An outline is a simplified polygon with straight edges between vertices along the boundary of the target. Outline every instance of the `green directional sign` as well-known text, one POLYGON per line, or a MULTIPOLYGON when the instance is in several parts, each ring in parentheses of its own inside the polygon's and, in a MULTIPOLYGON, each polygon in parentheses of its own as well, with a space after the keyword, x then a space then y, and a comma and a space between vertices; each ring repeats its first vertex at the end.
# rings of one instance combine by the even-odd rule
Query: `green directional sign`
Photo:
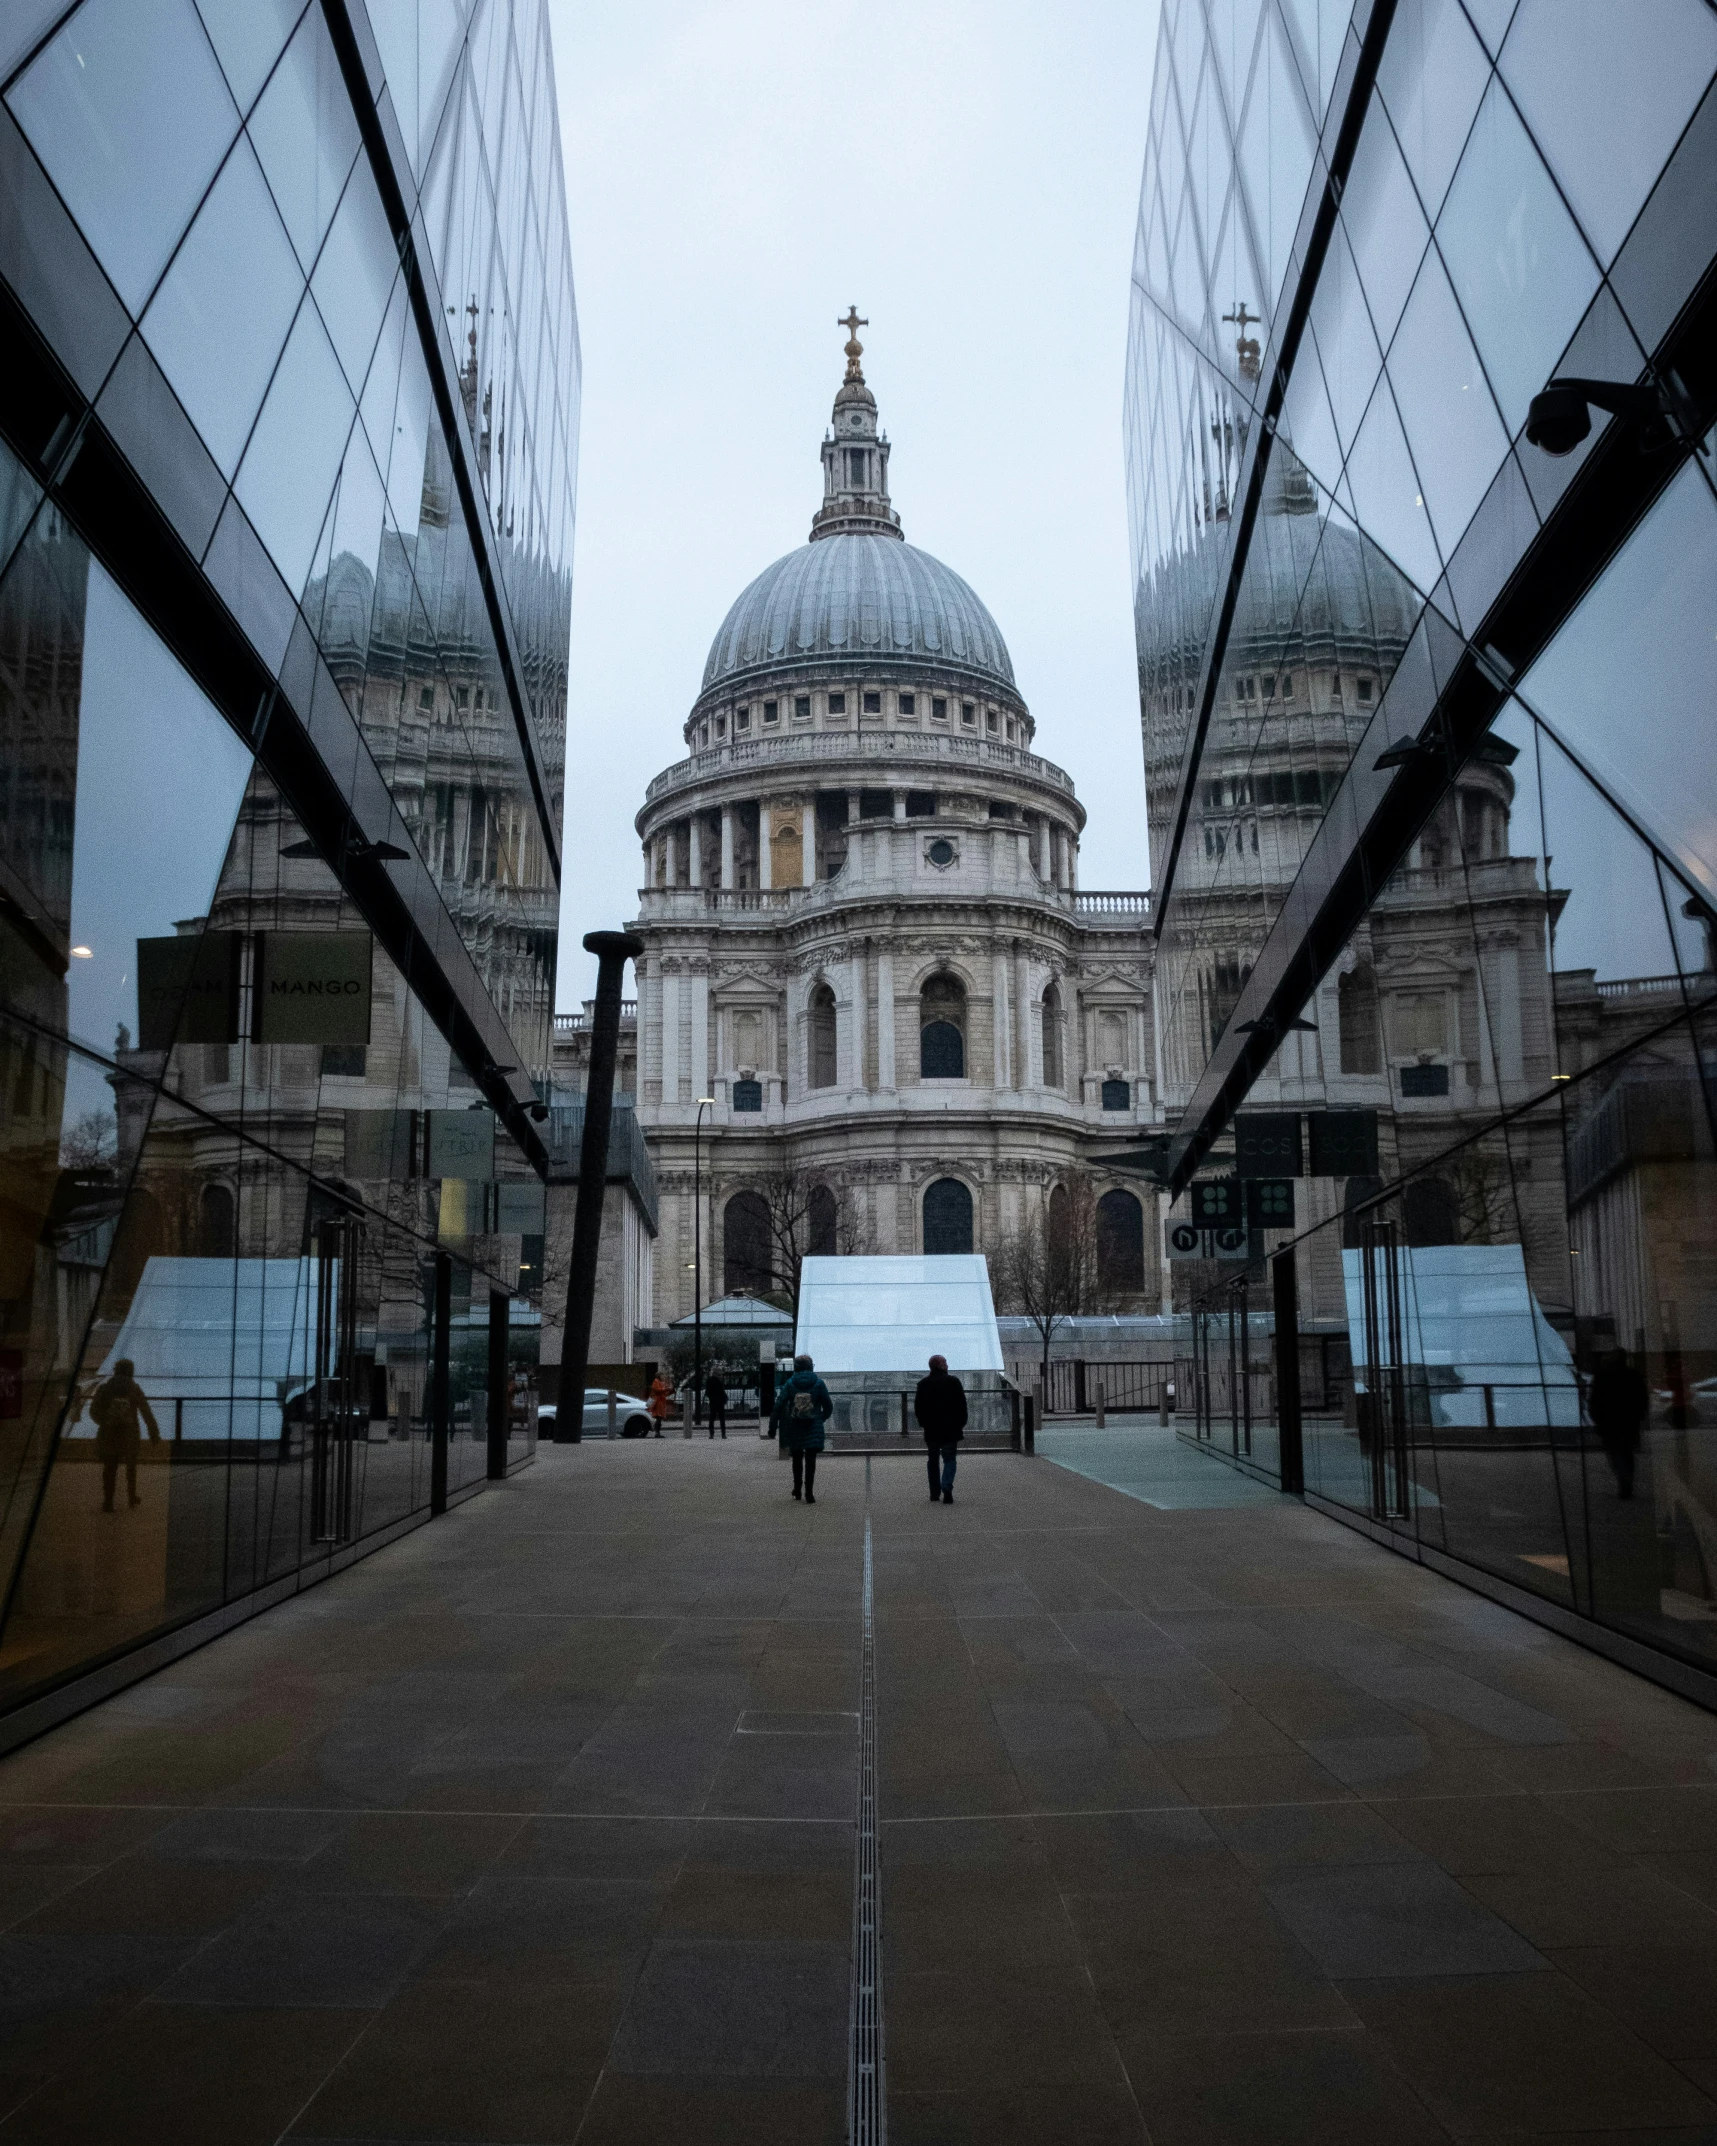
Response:
POLYGON ((1247 1181, 1247 1221, 1254 1228, 1292 1228, 1295 1222, 1295 1189, 1293 1179, 1254 1178, 1247 1181))
POLYGON ((1238 1180, 1230 1178, 1194 1181, 1189 1189, 1192 1220, 1201 1227, 1214 1228, 1237 1225, 1244 1219, 1241 1187, 1238 1180))

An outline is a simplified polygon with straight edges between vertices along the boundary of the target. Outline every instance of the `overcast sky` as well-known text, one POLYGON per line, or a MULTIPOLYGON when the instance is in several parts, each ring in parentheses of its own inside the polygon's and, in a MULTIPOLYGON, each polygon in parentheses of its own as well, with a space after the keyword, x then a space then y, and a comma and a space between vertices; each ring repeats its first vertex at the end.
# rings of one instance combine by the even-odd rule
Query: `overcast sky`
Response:
POLYGON ((906 536, 966 577, 999 621, 1045 754, 1069 770, 1090 816, 1080 868, 1088 888, 1147 884, 1120 419, 1130 260, 1154 47, 1155 0, 880 0, 862 9, 800 0, 554 0, 554 33, 584 368, 572 635, 561 1005, 573 1007, 594 982, 578 939, 633 915, 641 863, 633 822, 649 777, 684 754, 680 731, 726 609, 768 562, 804 542, 821 487, 818 450, 844 363, 837 317, 854 301, 864 316, 865 370, 894 448, 889 477, 906 536))

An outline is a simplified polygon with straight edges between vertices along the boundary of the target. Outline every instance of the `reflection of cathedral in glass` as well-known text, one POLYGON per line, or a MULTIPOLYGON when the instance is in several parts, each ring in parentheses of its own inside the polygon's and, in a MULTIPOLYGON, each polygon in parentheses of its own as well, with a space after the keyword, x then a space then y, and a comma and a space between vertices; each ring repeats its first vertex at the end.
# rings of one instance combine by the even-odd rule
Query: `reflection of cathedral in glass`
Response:
POLYGON ((1198 1433, 1290 1475, 1280 1418, 1300 1417, 1308 1495, 1691 1665, 1717 1670, 1717 1292, 1711 1275, 1713 902, 1709 745, 1690 712, 1710 701, 1717 496, 1699 442, 1717 409, 1648 383, 1706 378, 1708 239, 1677 207, 1716 188, 1717 21, 1693 0, 1666 0, 1642 44, 1619 12, 1552 5, 1359 11, 1351 26, 1270 0, 1264 6, 1164 7, 1134 262, 1126 419, 1141 699, 1157 926, 1158 1039, 1172 1191, 1185 1203, 1202 1177, 1280 1175, 1251 1200, 1251 1257, 1181 1265, 1198 1433), (1552 377, 1601 383, 1572 451, 1533 426, 1531 400, 1552 377), (1270 1305, 1300 1357, 1299 1404, 1286 1403, 1244 1313, 1270 1305))
POLYGON ((378 14, 376 34, 394 96, 386 126, 363 128, 322 9, 264 33, 220 7, 144 14, 86 4, 27 52, 0 32, 14 211, 0 237, 0 280, 17 358, 0 396, 0 1703, 72 1711, 145 1640, 175 1648, 330 1570, 533 1453, 559 856, 579 357, 553 109, 546 11, 535 5, 378 14))

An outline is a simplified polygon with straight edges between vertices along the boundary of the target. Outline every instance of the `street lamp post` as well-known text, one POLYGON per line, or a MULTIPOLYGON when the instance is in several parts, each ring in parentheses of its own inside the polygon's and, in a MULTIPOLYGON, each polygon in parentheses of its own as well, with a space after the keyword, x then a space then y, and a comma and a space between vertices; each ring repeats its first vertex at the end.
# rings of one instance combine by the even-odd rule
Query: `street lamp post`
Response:
POLYGON ((701 1135, 704 1112, 713 1107, 714 1098, 699 1098, 694 1137, 694 1380, 693 1417, 694 1425, 701 1420, 702 1380, 701 1317, 701 1135))

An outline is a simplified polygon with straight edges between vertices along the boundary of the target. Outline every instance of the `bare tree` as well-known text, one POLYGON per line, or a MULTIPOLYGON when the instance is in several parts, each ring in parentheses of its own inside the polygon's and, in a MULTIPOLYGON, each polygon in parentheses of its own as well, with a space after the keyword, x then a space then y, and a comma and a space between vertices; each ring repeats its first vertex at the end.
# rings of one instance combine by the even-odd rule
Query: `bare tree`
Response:
POLYGON ((95 1169, 114 1162, 117 1150, 117 1123, 113 1112, 92 1110, 75 1117, 63 1127, 60 1142, 62 1167, 83 1170, 95 1169))
POLYGON ((1093 1183, 1082 1176, 1043 1192, 1030 1204, 1018 1228, 1004 1236, 990 1256, 992 1282, 999 1310, 1029 1319, 1041 1342, 1041 1378, 1047 1387, 1051 1345, 1056 1330, 1069 1319, 1101 1309, 1097 1204, 1093 1183))
POLYGON ((1506 1144, 1494 1134, 1461 1149, 1446 1168, 1454 1198, 1460 1243, 1489 1244, 1508 1241, 1514 1234, 1515 1187, 1506 1144))
POLYGON ((756 1182, 768 1212, 771 1286, 766 1295, 797 1317, 802 1263, 807 1255, 825 1252, 849 1256, 869 1249, 870 1233, 850 1189, 831 1184, 826 1174, 789 1158, 756 1182))

